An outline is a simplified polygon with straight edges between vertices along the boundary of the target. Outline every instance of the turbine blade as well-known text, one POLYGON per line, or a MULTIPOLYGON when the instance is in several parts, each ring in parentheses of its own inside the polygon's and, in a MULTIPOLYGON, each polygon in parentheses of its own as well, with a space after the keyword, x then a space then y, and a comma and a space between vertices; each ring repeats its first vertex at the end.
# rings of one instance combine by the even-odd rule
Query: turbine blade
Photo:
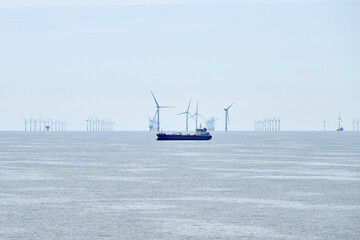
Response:
POLYGON ((232 103, 227 109, 228 110, 236 103, 232 103))
POLYGON ((207 119, 203 117, 203 116, 199 114, 197 115, 201 117, 205 120, 207 119))
POLYGON ((159 105, 152 91, 151 92, 151 93, 157 106, 159 107, 159 105))
POLYGON ((188 106, 187 111, 188 113, 190 106, 191 102, 191 98, 188 106))
POLYGON ((158 108, 175 108, 177 107, 171 106, 158 106, 158 108))

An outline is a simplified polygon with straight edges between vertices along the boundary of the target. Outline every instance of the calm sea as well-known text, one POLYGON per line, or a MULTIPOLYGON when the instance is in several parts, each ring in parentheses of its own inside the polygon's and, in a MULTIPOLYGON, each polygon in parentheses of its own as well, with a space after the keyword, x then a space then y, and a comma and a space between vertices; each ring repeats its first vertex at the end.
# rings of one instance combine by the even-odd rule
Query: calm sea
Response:
POLYGON ((360 239, 360 133, 342 132, 281 132, 277 133, 241 132, 215 133, 212 141, 200 142, 156 142, 154 133, 138 132, 122 132, 100 133, 72 132, 60 133, 0 132, 0 239, 222 239, 360 239))

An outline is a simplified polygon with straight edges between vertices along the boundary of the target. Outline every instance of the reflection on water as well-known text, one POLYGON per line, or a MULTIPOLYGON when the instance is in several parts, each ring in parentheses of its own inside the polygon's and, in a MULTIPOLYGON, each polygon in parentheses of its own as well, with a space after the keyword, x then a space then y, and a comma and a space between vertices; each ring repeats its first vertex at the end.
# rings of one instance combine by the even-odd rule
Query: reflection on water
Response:
POLYGON ((210 142, 157 142, 153 133, 138 132, 84 133, 33 133, 3 133, 0 137, 0 239, 296 239, 357 239, 360 235, 359 225, 360 219, 360 135, 353 133, 294 133, 281 132, 272 134, 241 132, 216 133, 210 142))

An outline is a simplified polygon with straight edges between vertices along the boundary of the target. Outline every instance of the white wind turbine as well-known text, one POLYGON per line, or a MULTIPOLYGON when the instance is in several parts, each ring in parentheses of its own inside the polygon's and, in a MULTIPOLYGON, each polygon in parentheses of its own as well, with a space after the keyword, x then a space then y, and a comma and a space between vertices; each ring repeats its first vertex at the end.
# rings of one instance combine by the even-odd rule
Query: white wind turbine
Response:
POLYGON ((278 129, 278 123, 276 117, 273 118, 274 126, 274 131, 277 132, 278 131, 277 127, 278 129))
POLYGON ((355 131, 355 123, 356 123, 358 122, 354 119, 354 120, 350 122, 353 123, 353 131, 355 131))
POLYGON ((43 122, 43 131, 47 130, 46 129, 46 119, 45 119, 41 122, 43 122))
POLYGON ((192 119, 195 115, 196 128, 195 131, 198 127, 198 123, 197 125, 198 121, 198 116, 199 116, 205 120, 206 122, 206 120, 203 116, 198 113, 198 103, 197 101, 196 112, 191 117, 192 119))
POLYGON ((50 117, 49 120, 51 124, 51 131, 54 131, 54 127, 53 129, 54 123, 50 117))
POLYGON ((159 112, 160 108, 173 108, 175 107, 167 106, 160 106, 157 101, 152 91, 151 92, 151 93, 156 104, 156 108, 157 108, 156 112, 157 118, 157 130, 159 133, 160 129, 160 121, 159 112))
POLYGON ((42 118, 40 118, 39 120, 38 118, 39 127, 39 131, 41 131, 41 128, 42 124, 41 126, 42 122, 42 118))
POLYGON ((234 104, 233 102, 229 107, 225 108, 224 107, 225 115, 225 131, 227 131, 228 125, 228 124, 230 125, 228 110, 232 107, 231 106, 235 105, 234 104))
POLYGON ((329 121, 322 119, 323 123, 323 125, 324 133, 326 130, 326 123, 329 121))
MULTIPOLYGON (((89 131, 89 123, 91 120, 89 115, 88 119, 83 120, 86 121, 87 125, 86 130, 89 131)), ((91 125, 90 126, 91 128, 91 125)))
POLYGON ((266 119, 264 119, 265 127, 265 131, 268 131, 268 120, 266 119))
POLYGON ((35 119, 33 119, 34 127, 34 131, 37 131, 37 120, 35 119))
POLYGON ((33 130, 33 126, 32 117, 30 117, 29 122, 29 130, 32 131, 33 130))
POLYGON ((189 111, 190 106, 191 102, 191 98, 186 111, 181 113, 177 114, 178 115, 186 114, 186 131, 188 131, 188 115, 190 114, 189 111))
POLYGON ((22 117, 24 120, 25 131, 27 131, 27 121, 22 115, 22 117))
POLYGON ((254 125, 254 131, 257 131, 257 127, 258 121, 256 120, 255 119, 252 125, 254 125))
POLYGON ((278 126, 278 130, 276 131, 280 131, 280 120, 277 116, 276 119, 277 117, 278 126))
POLYGON ((338 131, 341 131, 342 127, 341 126, 341 122, 343 122, 343 121, 341 117, 340 113, 339 112, 338 121, 338 131))
POLYGON ((96 131, 100 131, 100 121, 96 116, 95 120, 96 118, 96 131))
POLYGON ((97 117, 92 117, 92 131, 96 131, 96 127, 95 129, 96 123, 96 119, 95 118, 97 117))

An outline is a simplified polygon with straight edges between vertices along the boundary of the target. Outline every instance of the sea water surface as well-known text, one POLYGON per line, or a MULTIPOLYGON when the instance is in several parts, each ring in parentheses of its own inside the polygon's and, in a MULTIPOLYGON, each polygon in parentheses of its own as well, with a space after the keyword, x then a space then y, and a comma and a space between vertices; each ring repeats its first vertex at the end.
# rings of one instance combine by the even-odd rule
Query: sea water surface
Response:
POLYGON ((143 132, 0 132, 0 239, 240 239, 360 239, 360 134, 348 132, 281 132, 275 133, 243 132, 216 132, 212 140, 188 142, 155 141, 155 134, 143 132))

